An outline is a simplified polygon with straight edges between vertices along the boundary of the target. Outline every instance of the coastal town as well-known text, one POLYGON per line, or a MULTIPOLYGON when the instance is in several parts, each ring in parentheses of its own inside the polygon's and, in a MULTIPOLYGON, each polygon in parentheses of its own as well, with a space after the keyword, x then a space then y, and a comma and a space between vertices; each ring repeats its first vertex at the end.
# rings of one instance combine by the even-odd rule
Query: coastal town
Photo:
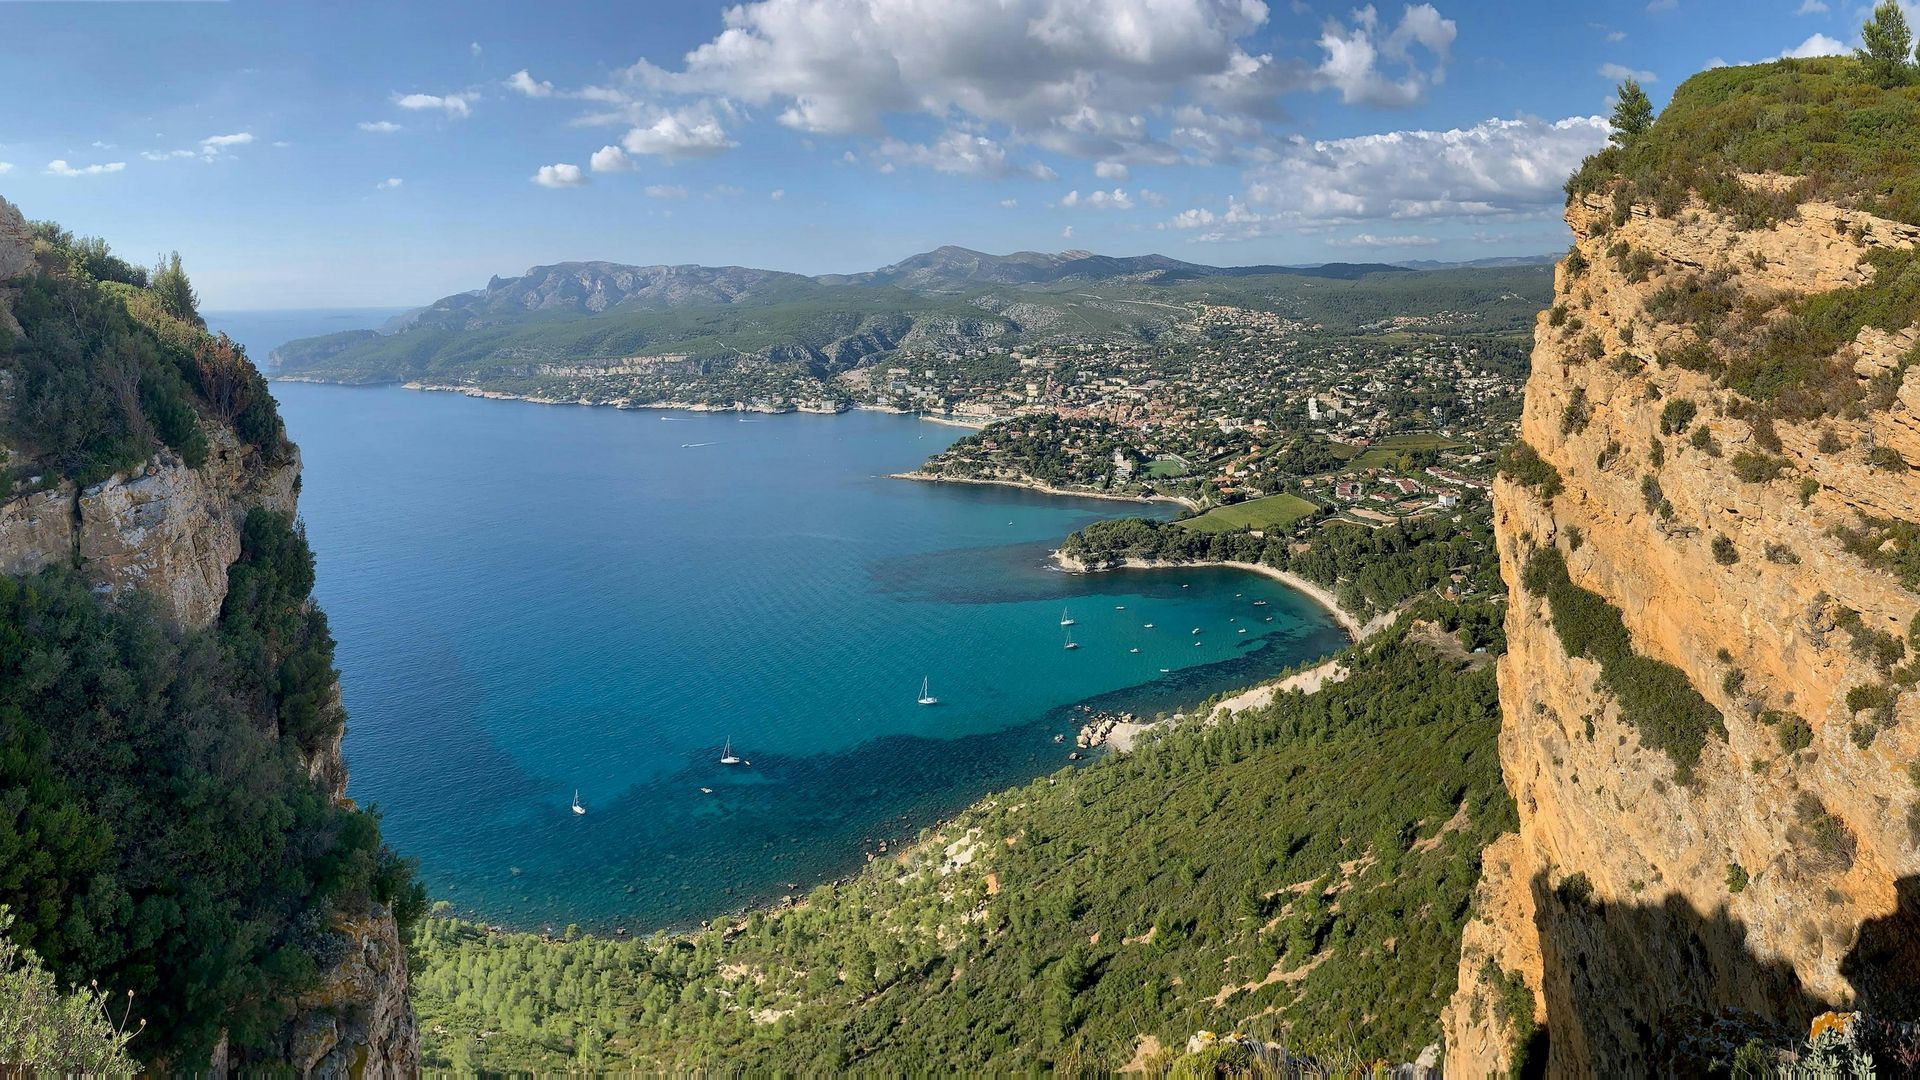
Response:
POLYGON ((1192 522, 1204 529, 1281 528, 1327 516, 1375 526, 1484 500, 1492 472, 1492 451, 1509 440, 1517 418, 1528 336, 1449 333, 1444 316, 1378 328, 1370 335, 1334 334, 1265 312, 1196 304, 1195 317, 1178 339, 1158 342, 950 351, 860 370, 842 381, 863 404, 980 424, 983 428, 926 462, 917 478, 1013 483, 1058 491, 1173 500, 1202 515, 1192 522))

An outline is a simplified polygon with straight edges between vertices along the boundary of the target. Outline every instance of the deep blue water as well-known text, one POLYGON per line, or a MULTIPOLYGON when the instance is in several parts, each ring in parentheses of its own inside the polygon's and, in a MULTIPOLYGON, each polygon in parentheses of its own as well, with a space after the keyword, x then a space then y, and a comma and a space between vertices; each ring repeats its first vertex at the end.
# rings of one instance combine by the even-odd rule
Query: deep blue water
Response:
POLYGON ((881 839, 898 840, 985 793, 1067 765, 1079 702, 1150 712, 1174 709, 1340 647, 1342 634, 1313 604, 1267 579, 1232 571, 1184 570, 1077 577, 1048 569, 1046 551, 1071 529, 1139 507, 989 488, 889 480, 964 432, 889 414, 747 417, 541 406, 399 390, 274 384, 284 416, 305 457, 302 511, 319 564, 318 595, 332 619, 350 722, 346 745, 353 797, 382 808, 389 841, 419 859, 430 891, 468 912, 515 925, 680 926, 850 872, 881 839), (1071 610, 1078 650, 1063 649, 1062 608, 1071 610), (717 764, 725 740, 752 766, 717 764), (941 704, 915 703, 923 675, 941 704), (588 814, 569 812, 576 787, 588 814))

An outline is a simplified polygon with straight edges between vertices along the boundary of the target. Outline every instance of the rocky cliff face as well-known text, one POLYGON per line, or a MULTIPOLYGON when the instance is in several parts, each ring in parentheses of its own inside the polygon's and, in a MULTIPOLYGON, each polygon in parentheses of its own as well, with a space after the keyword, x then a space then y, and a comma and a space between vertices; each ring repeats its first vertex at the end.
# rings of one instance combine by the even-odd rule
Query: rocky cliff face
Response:
MULTIPOLYGON (((152 596, 175 627, 186 632, 207 627, 217 619, 227 592, 228 569, 241 554, 241 530, 249 509, 257 506, 291 514, 295 509, 299 468, 297 453, 286 461, 271 461, 218 423, 202 422, 210 441, 207 459, 195 469, 171 453, 156 454, 141 467, 82 489, 63 482, 0 503, 0 573, 24 575, 55 564, 72 565, 102 593, 118 595, 137 590, 152 596)), ((342 956, 300 1003, 272 1058, 241 1057, 222 1050, 211 1064, 215 1074, 288 1065, 309 1076, 412 1076, 418 1069, 418 1036, 407 994, 405 951, 390 911, 379 908, 335 914, 342 956)), ((0 198, 0 334, 14 333, 4 282, 37 270, 29 236, 17 208, 0 198)), ((306 762, 309 775, 343 801, 346 775, 337 738, 306 762)), ((12 452, 4 437, 9 399, 7 373, 0 369, 0 462, 12 452)))
POLYGON ((1919 370, 1900 363, 1915 334, 1865 328, 1840 354, 1863 382, 1879 375, 1882 397, 1838 415, 1768 427, 1707 373, 1655 358, 1681 356, 1696 327, 1663 315, 1688 275, 1714 276, 1748 318, 1777 320, 1794 299, 1869 282, 1871 251, 1913 247, 1920 229, 1817 202, 1775 227, 1743 229, 1699 203, 1664 217, 1591 195, 1569 205, 1578 254, 1558 270, 1555 310, 1540 317, 1521 437, 1561 475, 1562 492, 1504 477, 1494 491, 1501 564, 1510 588, 1509 651, 1500 664, 1503 771, 1520 809, 1521 831, 1489 848, 1475 916, 1464 935, 1459 990, 1446 1016, 1448 1074, 1477 1077, 1504 1070, 1527 1034, 1526 1010, 1499 1006, 1519 980, 1531 991, 1550 1075, 1656 1075, 1720 1021, 1806 1033, 1809 1017, 1829 1007, 1912 1014, 1916 1008, 1920 822, 1920 732, 1913 693, 1885 706, 1903 678, 1890 659, 1910 633, 1920 596, 1845 546, 1839 532, 1882 518, 1879 563, 1898 563, 1912 539, 1903 523, 1920 522, 1919 370), (1617 610, 1637 655, 1676 667, 1723 719, 1689 770, 1648 743, 1648 726, 1630 723, 1596 660, 1570 655, 1548 601, 1522 581, 1533 554, 1549 547, 1564 557, 1567 579, 1617 610), (1698 408, 1691 423, 1678 424, 1677 401, 1698 408))

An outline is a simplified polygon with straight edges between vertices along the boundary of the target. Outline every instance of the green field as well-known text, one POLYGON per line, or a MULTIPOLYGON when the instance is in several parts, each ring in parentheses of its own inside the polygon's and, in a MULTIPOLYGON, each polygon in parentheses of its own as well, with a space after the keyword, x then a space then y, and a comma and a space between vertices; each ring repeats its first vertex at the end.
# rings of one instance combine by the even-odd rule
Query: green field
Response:
POLYGON ((1198 516, 1178 523, 1187 528, 1205 532, 1235 531, 1247 527, 1259 530, 1284 529, 1319 509, 1305 498, 1290 494, 1281 494, 1216 508, 1198 516))
POLYGON ((1408 451, 1456 449, 1466 445, 1437 434, 1429 432, 1387 436, 1378 440, 1356 455, 1347 466, 1354 469, 1378 468, 1389 465, 1395 461, 1401 453, 1408 451))
POLYGON ((1151 479, 1160 479, 1175 478, 1187 475, 1189 471, 1188 466, 1178 459, 1170 458, 1162 458, 1151 462, 1144 470, 1144 475, 1151 479))

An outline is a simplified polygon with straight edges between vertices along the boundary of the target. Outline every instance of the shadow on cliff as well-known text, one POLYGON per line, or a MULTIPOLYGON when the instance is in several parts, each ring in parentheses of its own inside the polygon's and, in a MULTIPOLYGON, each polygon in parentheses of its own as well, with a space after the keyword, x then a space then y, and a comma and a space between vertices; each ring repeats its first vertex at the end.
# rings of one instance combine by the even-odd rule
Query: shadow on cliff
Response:
MULTIPOLYGON (((1549 1037, 1547 1070, 1550 1075, 1657 1075, 1718 1058, 1753 1037, 1784 1047, 1804 1041, 1812 1018, 1825 1011, 1858 1009, 1888 1019, 1920 1018, 1920 876, 1899 879, 1895 912, 1863 923, 1839 969, 1854 989, 1854 1001, 1828 1001, 1808 992, 1790 965, 1749 952, 1747 924, 1723 908, 1704 914, 1676 895, 1651 904, 1604 903, 1580 897, 1577 890, 1553 889, 1541 873, 1531 883, 1546 975, 1544 993, 1549 1037)), ((1804 910, 1805 923, 1792 929, 1809 946, 1829 932, 1817 902, 1804 910)))

